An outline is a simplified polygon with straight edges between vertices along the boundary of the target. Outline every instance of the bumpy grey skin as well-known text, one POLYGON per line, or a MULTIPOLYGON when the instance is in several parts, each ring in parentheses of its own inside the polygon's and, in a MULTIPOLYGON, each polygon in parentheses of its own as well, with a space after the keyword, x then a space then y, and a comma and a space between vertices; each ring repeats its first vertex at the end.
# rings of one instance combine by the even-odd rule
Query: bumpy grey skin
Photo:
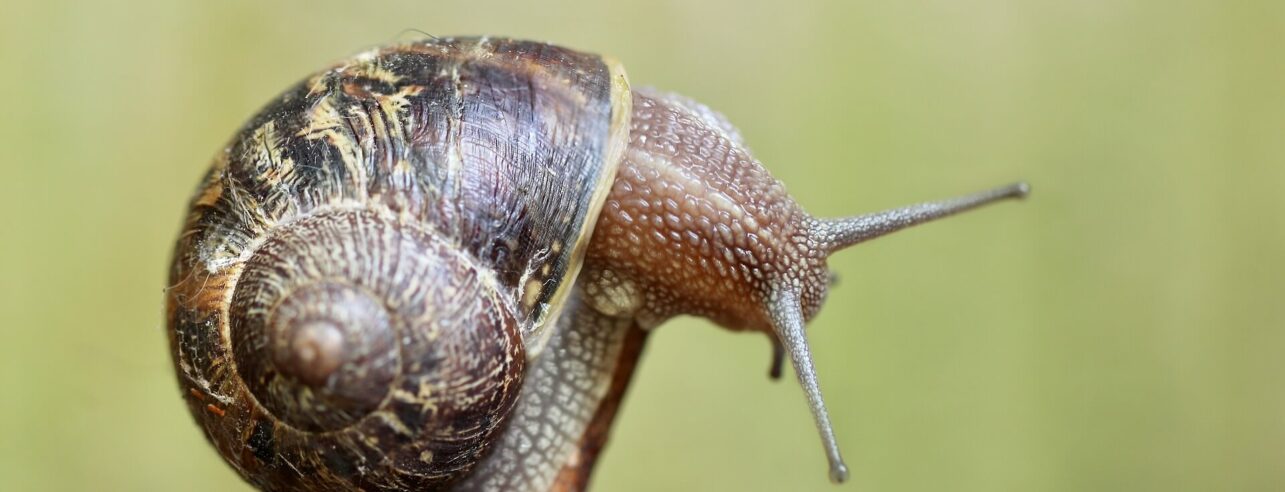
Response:
POLYGON ((382 48, 358 56, 303 81, 252 119, 217 160, 196 196, 175 253, 167 306, 175 368, 190 409, 213 445, 246 480, 266 490, 580 490, 585 488, 645 339, 645 332, 680 314, 703 316, 728 329, 762 331, 774 342, 774 375, 788 354, 815 418, 836 483, 847 478, 807 343, 803 325, 819 311, 828 290, 827 255, 852 244, 997 200, 1026 195, 1025 185, 845 219, 821 220, 806 214, 748 151, 739 133, 723 116, 688 98, 647 89, 630 90, 618 63, 543 43, 483 38, 447 38, 382 48))
POLYGON ((577 454, 581 452, 581 440, 608 391, 628 329, 634 324, 633 319, 609 316, 596 309, 580 291, 573 296, 542 356, 536 360, 528 370, 517 407, 506 429, 494 445, 494 449, 456 489, 463 491, 536 491, 551 490, 558 475, 564 468, 581 466, 577 454))
POLYGON ((809 402, 829 460, 831 481, 844 482, 848 473, 831 426, 805 336, 804 323, 819 311, 831 278, 824 259, 834 251, 871 238, 998 200, 1025 195, 1027 187, 1019 184, 953 200, 934 202, 844 219, 822 220, 807 215, 746 149, 737 131, 721 115, 687 98, 648 89, 635 89, 629 147, 594 231, 573 303, 545 355, 529 375, 513 419, 495 451, 463 485, 471 490, 563 490, 555 480, 567 467, 592 467, 592 458, 578 446, 595 408, 601 404, 613 374, 625 331, 636 326, 650 329, 679 314, 704 316, 731 330, 765 331, 790 359, 809 402))

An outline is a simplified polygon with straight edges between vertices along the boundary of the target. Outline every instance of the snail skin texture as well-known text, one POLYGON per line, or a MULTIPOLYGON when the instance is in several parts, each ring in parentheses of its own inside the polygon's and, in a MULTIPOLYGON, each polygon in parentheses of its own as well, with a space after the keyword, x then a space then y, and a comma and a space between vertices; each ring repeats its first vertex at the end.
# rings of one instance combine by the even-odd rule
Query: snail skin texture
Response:
POLYGON ((182 395, 209 441, 243 478, 264 490, 584 490, 650 329, 679 314, 701 315, 728 329, 761 331, 774 343, 773 374, 778 376, 787 355, 804 389, 836 483, 847 476, 819 387, 803 328, 827 297, 827 256, 849 245, 1001 199, 1025 196, 1023 183, 963 197, 848 218, 820 219, 806 214, 748 151, 736 129, 722 115, 679 95, 631 87, 620 64, 607 58, 543 43, 483 37, 426 40, 367 51, 303 79, 252 117, 217 156, 193 198, 175 250, 167 294, 168 334, 182 395))

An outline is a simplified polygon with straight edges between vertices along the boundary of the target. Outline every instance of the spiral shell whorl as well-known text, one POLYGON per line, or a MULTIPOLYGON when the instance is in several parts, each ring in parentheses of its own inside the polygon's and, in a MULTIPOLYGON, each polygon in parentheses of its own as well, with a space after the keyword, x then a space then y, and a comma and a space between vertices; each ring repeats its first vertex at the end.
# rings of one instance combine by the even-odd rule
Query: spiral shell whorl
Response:
POLYGON ((447 486, 473 466, 505 424, 517 398, 527 357, 542 350, 579 270, 588 237, 628 141, 630 91, 622 68, 612 60, 543 43, 483 37, 435 39, 373 49, 312 74, 280 95, 249 120, 219 154, 194 197, 176 246, 165 300, 174 368, 190 411, 214 447, 246 480, 266 490, 434 490, 447 486))
POLYGON ((424 487, 449 481, 471 466, 512 410, 525 363, 517 320, 495 291, 490 274, 426 230, 369 210, 326 211, 280 226, 250 255, 235 285, 227 313, 230 343, 237 373, 262 409, 260 418, 271 424, 271 438, 260 439, 276 454, 255 452, 300 467, 313 462, 325 470, 312 478, 334 476, 320 483, 325 487, 369 482, 370 488, 424 487), (387 473, 362 473, 354 483, 347 470, 333 470, 338 463, 368 463, 372 468, 386 467, 387 473), (382 446, 378 451, 365 447, 374 443, 382 446))
POLYGON ((388 231, 384 223, 356 213, 313 216, 282 228, 253 253, 238 283, 229 310, 232 342, 237 369, 255 397, 276 417, 300 429, 311 431, 332 430, 350 425, 380 406, 400 368, 397 332, 422 329, 405 316, 422 309, 423 299, 393 299, 400 272, 381 272, 376 269, 406 260, 412 275, 422 275, 429 265, 417 264, 415 256, 405 259, 405 252, 415 250, 414 238, 388 231))

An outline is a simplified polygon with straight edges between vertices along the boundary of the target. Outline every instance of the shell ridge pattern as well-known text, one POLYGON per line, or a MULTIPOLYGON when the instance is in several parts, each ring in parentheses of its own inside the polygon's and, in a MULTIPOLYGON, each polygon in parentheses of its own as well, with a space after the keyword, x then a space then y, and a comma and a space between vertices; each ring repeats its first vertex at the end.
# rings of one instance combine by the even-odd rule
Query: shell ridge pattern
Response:
MULTIPOLYGON (((237 347, 237 352, 255 352, 268 348, 264 341, 236 331, 228 336, 228 323, 219 319, 227 316, 225 309, 198 306, 188 309, 170 304, 178 317, 213 312, 201 321, 176 320, 173 336, 232 338, 231 343, 193 340, 175 341, 184 380, 194 382, 190 404, 214 400, 208 411, 218 413, 221 419, 202 422, 212 441, 229 456, 243 456, 242 461, 233 463, 239 470, 250 471, 259 466, 282 466, 297 476, 300 468, 327 475, 341 463, 348 463, 356 476, 388 477, 406 473, 423 474, 426 480, 407 483, 431 483, 442 478, 439 472, 414 472, 421 469, 391 462, 400 452, 389 455, 389 449, 413 449, 401 452, 421 455, 461 456, 450 447, 430 452, 411 441, 423 432, 443 433, 459 429, 464 436, 493 432, 498 420, 484 427, 461 426, 425 428, 425 422, 448 418, 462 406, 488 404, 494 393, 479 390, 480 396, 466 393, 483 386, 483 381, 498 382, 507 388, 515 384, 508 372, 492 365, 468 363, 456 373, 446 373, 441 381, 431 385, 411 374, 422 364, 436 364, 435 359, 389 359, 384 364, 407 366, 388 385, 395 390, 373 402, 376 409, 368 416, 354 409, 334 408, 325 413, 327 419, 354 423, 333 429, 313 429, 278 420, 264 413, 260 397, 233 383, 247 374, 223 347, 237 347), (273 422, 265 431, 257 424, 243 427, 230 436, 218 422, 273 422), (249 442, 256 462, 228 446, 230 442, 249 442), (456 389, 438 396, 433 388, 439 384, 456 389), (310 457, 301 449, 325 449, 321 455, 310 457), (391 399, 409 394, 414 395, 395 404, 391 399), (189 364, 192 358, 206 358, 208 362, 189 364), (189 346, 200 350, 190 354, 189 346)), ((240 278, 257 286, 245 296, 275 298, 288 297, 291 287, 266 280, 268 272, 283 267, 298 270, 307 278, 348 278, 381 292, 404 292, 406 296, 422 299, 441 294, 429 304, 454 307, 454 315, 443 312, 429 313, 417 304, 391 297, 388 304, 421 326, 460 326, 471 324, 451 317, 475 315, 464 299, 499 309, 504 301, 489 289, 475 290, 489 274, 467 255, 448 246, 440 236, 411 224, 387 220, 387 213, 370 212, 357 207, 334 208, 278 226, 279 234, 272 242, 258 246, 251 264, 241 268, 240 278), (366 257, 366 249, 333 247, 346 242, 369 244, 376 250, 407 256, 432 243, 435 252, 457 259, 440 265, 455 265, 460 274, 475 276, 444 293, 429 289, 425 268, 441 268, 417 258, 405 270, 399 266, 408 258, 397 258, 395 263, 386 263, 366 257), (313 251, 284 267, 282 260, 290 258, 274 251, 313 251), (417 274, 405 277, 372 275, 376 271, 387 273, 391 269, 417 274), (415 245, 400 245, 418 236, 415 245), (327 222, 327 228, 312 226, 318 222, 327 222), (327 251, 342 258, 327 258, 327 251), (391 285, 406 285, 394 290, 391 285)), ((453 342, 446 344, 436 357, 482 362, 494 356, 464 352, 453 342)), ((434 330, 404 332, 409 337, 401 345, 419 346, 436 335, 434 330)), ((248 308, 238 309, 239 317, 269 317, 267 305, 250 303, 248 308)), ((500 367, 521 363, 520 348, 500 354, 500 367)), ((304 390, 299 404, 306 409, 320 396, 304 390)), ((240 288, 228 281, 237 305, 245 306, 240 288)), ((341 471, 329 478, 348 481, 349 472, 341 471)), ((469 463, 462 461, 443 470, 449 472, 469 463)), ((464 453, 475 456, 482 448, 465 448, 464 453)), ((511 312, 503 308, 501 317, 513 318, 511 312)), ((508 346, 521 347, 515 337, 508 346)), ((306 484, 313 478, 300 477, 306 484)))
POLYGON ((557 47, 494 40, 459 54, 416 57, 396 49, 371 55, 311 78, 290 91, 242 131, 252 135, 230 151, 234 164, 225 175, 220 206, 233 207, 223 214, 230 223, 216 226, 220 243, 207 254, 215 268, 233 260, 250 245, 248 240, 228 241, 229 235, 254 236, 287 217, 310 213, 320 205, 350 201, 373 202, 406 216, 439 224, 459 246, 494 264, 505 285, 536 289, 535 294, 517 295, 526 316, 536 311, 572 260, 567 244, 585 228, 588 204, 584 198, 598 185, 605 163, 586 165, 603 159, 612 88, 603 64, 555 73, 550 67, 572 55, 557 47), (455 107, 449 112, 438 99, 455 107))
MULTIPOLYGON (((500 354, 500 366, 479 366, 483 355, 448 346, 426 360, 407 356, 404 347, 388 355, 368 354, 383 367, 397 367, 386 393, 328 394, 329 389, 290 389, 275 382, 277 368, 241 361, 245 354, 272 352, 275 343, 257 330, 281 309, 262 299, 376 295, 397 314, 387 322, 425 327, 376 346, 416 347, 438 337, 445 327, 472 325, 475 316, 486 326, 516 326, 522 338, 546 325, 579 267, 581 235, 586 235, 617 164, 603 157, 617 135, 611 132, 618 91, 610 68, 598 57, 543 44, 500 39, 442 39, 372 50, 310 77, 289 89, 249 121, 217 158, 193 198, 171 271, 167 307, 176 368, 190 407, 209 438, 244 476, 257 477, 256 484, 273 490, 327 483, 355 487, 402 487, 441 479, 448 470, 427 471, 425 463, 462 467, 483 448, 413 444, 427 422, 452 417, 460 406, 505 403, 496 396, 464 394, 443 405, 436 384, 410 374, 435 368, 448 356, 479 368, 474 376, 446 372, 442 383, 470 390, 496 383, 515 396, 518 383, 503 367, 525 364, 522 348, 500 354), (452 260, 435 268, 410 252, 424 250, 452 260), (293 405, 317 415, 278 420, 293 405), (322 440, 315 455, 301 452, 307 439, 322 440), (328 278, 353 280, 354 287, 326 287, 328 278), (327 232, 314 229, 323 221, 342 229, 327 232), (291 283, 292 276, 317 280, 316 285, 291 283), (433 283, 432 277, 450 273, 454 281, 433 283), (358 240, 369 241, 373 249, 347 246, 358 240), (427 305, 477 307, 427 310, 427 305), (407 287, 394 295, 389 283, 407 287), (362 268, 326 267, 330 262, 362 268), (234 320, 228 305, 240 307, 234 320), (252 388, 237 382, 248 376, 252 388)), ((479 436, 492 429, 460 424, 430 432, 479 436)))

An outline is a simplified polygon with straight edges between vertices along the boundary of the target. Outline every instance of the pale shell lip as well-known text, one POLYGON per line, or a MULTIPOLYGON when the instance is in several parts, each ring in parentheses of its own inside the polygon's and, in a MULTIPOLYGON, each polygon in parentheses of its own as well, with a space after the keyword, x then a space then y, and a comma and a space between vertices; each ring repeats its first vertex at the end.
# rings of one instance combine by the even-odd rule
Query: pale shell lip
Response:
POLYGON ((607 144, 604 150, 602 171, 589 203, 584 224, 572 247, 571 259, 564 280, 553 294, 530 334, 524 336, 528 359, 533 359, 539 356, 548 342, 553 330, 549 328, 560 316, 582 268, 587 248, 605 201, 609 195, 629 144, 629 135, 633 100, 631 87, 623 65, 613 58, 604 56, 600 59, 607 66, 611 79, 611 119, 607 144))

